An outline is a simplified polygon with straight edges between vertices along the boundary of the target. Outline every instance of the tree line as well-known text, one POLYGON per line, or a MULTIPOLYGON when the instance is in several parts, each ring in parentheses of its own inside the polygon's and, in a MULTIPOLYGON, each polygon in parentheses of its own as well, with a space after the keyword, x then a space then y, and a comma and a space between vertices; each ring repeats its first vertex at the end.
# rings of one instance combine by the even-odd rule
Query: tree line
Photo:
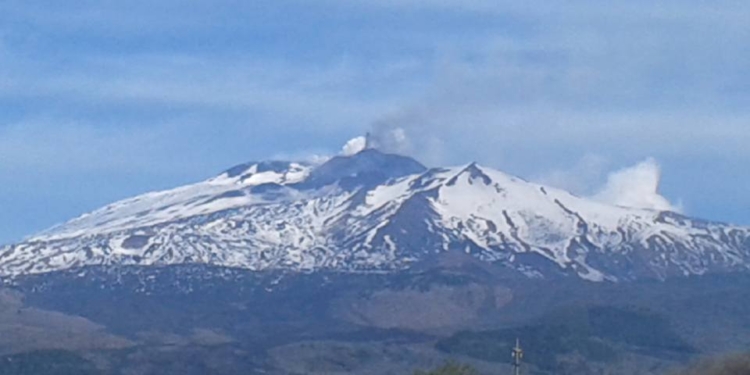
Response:
MULTIPOLYGON (((750 353, 743 355, 735 355, 726 357, 719 359, 705 360, 693 365, 686 369, 673 372, 667 375, 750 375, 750 353)), ((468 365, 449 362, 431 371, 416 371, 413 375, 480 375, 477 370, 468 365)))

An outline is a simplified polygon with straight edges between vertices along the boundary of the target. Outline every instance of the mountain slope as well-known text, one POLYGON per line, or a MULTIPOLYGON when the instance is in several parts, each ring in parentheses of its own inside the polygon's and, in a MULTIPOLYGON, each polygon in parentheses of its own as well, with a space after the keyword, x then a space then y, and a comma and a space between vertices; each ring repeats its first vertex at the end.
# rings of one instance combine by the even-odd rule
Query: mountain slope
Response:
POLYGON ((750 266, 750 233, 749 229, 691 219, 674 213, 610 206, 581 198, 563 191, 528 182, 475 164, 460 167, 428 169, 410 158, 367 150, 350 157, 336 157, 319 166, 282 162, 252 163, 236 167, 211 180, 168 191, 148 194, 112 204, 17 244, 0 248, 0 275, 9 276, 56 271, 93 265, 133 265, 206 264, 255 270, 330 270, 351 272, 396 270, 411 267, 445 252, 462 252, 531 277, 553 277, 570 274, 593 281, 653 278, 743 270, 750 266))

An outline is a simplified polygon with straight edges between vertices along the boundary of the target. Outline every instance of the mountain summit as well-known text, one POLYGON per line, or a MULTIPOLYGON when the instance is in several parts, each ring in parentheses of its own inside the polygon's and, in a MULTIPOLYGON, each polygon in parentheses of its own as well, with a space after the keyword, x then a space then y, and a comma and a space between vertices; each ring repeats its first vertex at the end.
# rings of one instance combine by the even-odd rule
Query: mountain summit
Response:
POLYGON ((201 264, 256 270, 379 272, 406 269, 450 252, 467 254, 476 259, 533 278, 572 276, 594 281, 619 281, 745 270, 750 267, 750 229, 688 218, 673 212, 613 206, 581 198, 561 190, 536 184, 475 164, 450 168, 427 168, 411 158, 365 149, 355 155, 334 157, 322 165, 288 162, 266 162, 242 164, 206 181, 166 191, 150 193, 117 202, 39 234, 22 243, 0 248, 0 275, 8 277, 73 269, 87 266, 201 264))

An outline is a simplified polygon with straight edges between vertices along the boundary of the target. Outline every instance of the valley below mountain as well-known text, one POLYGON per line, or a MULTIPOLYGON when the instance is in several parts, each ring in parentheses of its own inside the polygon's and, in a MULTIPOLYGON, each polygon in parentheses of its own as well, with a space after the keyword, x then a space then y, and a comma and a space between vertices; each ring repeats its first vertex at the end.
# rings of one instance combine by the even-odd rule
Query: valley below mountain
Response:
POLYGON ((95 268, 17 278, 12 288, 23 304, 14 306, 13 314, 0 315, 4 345, 0 346, 3 374, 67 373, 98 374, 230 374, 249 373, 282 374, 409 374, 416 369, 432 368, 449 359, 471 364, 485 374, 510 372, 509 352, 518 337, 526 350, 525 363, 530 374, 664 374, 698 359, 743 350, 750 345, 750 296, 748 275, 700 276, 663 281, 600 284, 571 278, 551 284, 465 265, 384 274, 298 273, 267 273, 199 266, 95 268), (38 334, 49 339, 18 346, 24 324, 39 325, 38 334), (54 332, 65 331, 65 342, 55 339, 54 332), (18 318, 32 312, 47 312, 18 318), (71 326, 70 320, 83 322, 71 326))

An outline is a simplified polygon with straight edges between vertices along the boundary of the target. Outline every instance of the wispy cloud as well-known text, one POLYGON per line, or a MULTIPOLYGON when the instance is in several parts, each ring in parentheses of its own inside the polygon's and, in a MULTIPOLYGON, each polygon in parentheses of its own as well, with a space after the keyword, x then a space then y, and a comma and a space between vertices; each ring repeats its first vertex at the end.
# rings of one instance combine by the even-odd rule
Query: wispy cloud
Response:
MULTIPOLYGON (((101 200, 80 199, 87 207, 103 200, 198 179, 240 161, 282 155, 293 157, 338 152, 346 140, 371 130, 395 151, 411 153, 429 164, 459 164, 471 159, 531 178, 539 177, 587 195, 607 181, 607 170, 654 156, 665 172, 663 187, 669 197, 682 196, 698 215, 718 216, 731 211, 727 220, 744 220, 736 207, 750 207, 750 200, 738 192, 745 165, 749 162, 750 80, 745 71, 750 57, 750 4, 733 1, 637 1, 613 3, 578 0, 565 3, 473 0, 283 1, 199 1, 187 6, 177 1, 34 2, 11 0, 0 3, 0 183, 39 184, 43 175, 55 175, 58 186, 38 190, 33 198, 2 202, 7 213, 0 227, 28 206, 62 191, 74 192, 85 178, 130 174, 128 186, 97 185, 101 200), (715 173, 723 184, 697 185, 688 181, 697 174, 715 173)), ((57 217, 81 213, 60 210, 57 217)))

